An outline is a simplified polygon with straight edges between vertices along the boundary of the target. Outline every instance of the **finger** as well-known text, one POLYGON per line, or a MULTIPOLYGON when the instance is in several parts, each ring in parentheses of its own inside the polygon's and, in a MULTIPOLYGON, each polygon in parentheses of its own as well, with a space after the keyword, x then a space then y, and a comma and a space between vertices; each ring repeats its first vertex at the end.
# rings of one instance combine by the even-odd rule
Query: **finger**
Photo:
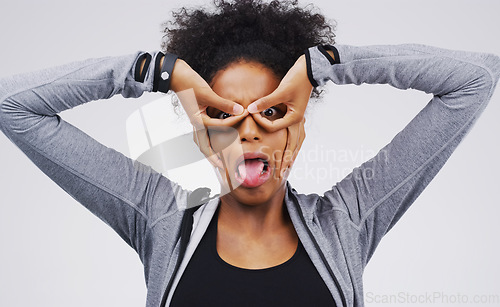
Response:
POLYGON ((209 150, 211 149, 211 145, 207 151, 206 147, 203 147, 203 145, 200 145, 200 141, 198 139, 198 135, 204 134, 202 133, 204 132, 197 130, 193 127, 193 140, 198 147, 200 151, 207 159, 211 164, 217 167, 221 165, 222 165, 222 163, 218 163, 217 158, 218 157, 214 156, 213 150, 209 150))
POLYGON ((210 163, 216 167, 221 168, 222 170, 223 166, 222 162, 220 159, 217 155, 213 150, 211 146, 208 134, 206 129, 201 129, 199 130, 195 130, 195 131, 197 142, 196 142, 200 150, 205 156, 210 163))
POLYGON ((227 147, 220 150, 222 161, 224 165, 225 174, 225 178, 228 185, 229 191, 229 192, 235 189, 239 186, 242 184, 236 180, 234 173, 231 176, 230 172, 231 168, 228 164, 229 160, 229 156, 242 156, 243 154, 243 148, 241 144, 242 143, 237 142, 237 144, 233 143, 231 147, 227 147))
POLYGON ((241 115, 245 110, 245 108, 239 104, 235 102, 221 97, 214 92, 211 88, 204 89, 204 91, 202 104, 206 106, 210 106, 222 111, 228 113, 232 115, 241 115))
POLYGON ((292 126, 287 129, 288 133, 287 144, 287 149, 284 153, 282 169, 282 173, 281 174, 282 178, 286 178, 289 174, 298 154, 299 153, 306 135, 304 126, 305 122, 305 117, 302 121, 292 126))
POLYGON ((203 124, 208 127, 216 126, 220 126, 225 127, 233 126, 239 122, 244 118, 249 115, 249 113, 246 109, 242 114, 234 116, 231 116, 225 119, 212 118, 205 112, 200 113, 203 124))
MULTIPOLYGON (((200 105, 202 99, 207 102, 206 97, 198 99, 193 89, 188 89, 176 93, 192 124, 199 130, 203 129, 206 126, 229 126, 234 125, 249 114, 242 106, 231 101, 223 99, 214 93, 210 94, 213 99, 207 103, 214 104, 214 99, 219 99, 219 101, 225 101, 236 105, 243 110, 241 114, 224 119, 210 118, 206 112, 206 106, 200 105)), ((219 106, 215 107, 219 109, 219 106)))
POLYGON ((193 140, 198 147, 199 147, 199 143, 198 143, 196 130, 194 126, 193 127, 193 140))
POLYGON ((304 140, 305 140, 306 135, 305 128, 305 123, 306 119, 304 118, 301 125, 301 130, 299 141, 299 145, 297 151, 300 151, 302 145, 304 140))
POLYGON ((288 92, 278 87, 274 92, 251 103, 246 109, 252 114, 259 113, 271 107, 288 101, 289 99, 288 95, 285 94, 288 92))
POLYGON ((203 120, 201 115, 204 110, 199 107, 195 93, 192 88, 181 91, 176 92, 176 94, 192 125, 198 130, 204 129, 203 120))
POLYGON ((274 132, 278 130, 286 128, 297 123, 301 121, 303 117, 300 113, 296 112, 291 108, 287 106, 288 108, 287 113, 281 118, 271 121, 263 116, 259 113, 252 114, 255 121, 261 126, 269 132, 274 132))
POLYGON ((299 137, 298 141, 294 154, 292 158, 292 164, 289 166, 291 167, 295 161, 296 158, 301 148, 306 135, 305 130, 305 125, 304 127, 305 122, 305 118, 304 118, 299 127, 299 137))
MULTIPOLYGON (((276 150, 274 151, 273 152, 273 156, 275 163, 274 169, 275 168, 273 175, 275 179, 276 177, 281 183, 281 171, 284 153, 284 150, 283 152, 276 150)), ((286 151, 286 147, 285 145, 285 149, 286 151)))
POLYGON ((287 130, 287 142, 286 147, 283 153, 283 157, 281 162, 280 173, 280 178, 284 178, 285 172, 291 164, 293 160, 295 151, 296 149, 300 134, 300 124, 296 124, 291 126, 287 130))

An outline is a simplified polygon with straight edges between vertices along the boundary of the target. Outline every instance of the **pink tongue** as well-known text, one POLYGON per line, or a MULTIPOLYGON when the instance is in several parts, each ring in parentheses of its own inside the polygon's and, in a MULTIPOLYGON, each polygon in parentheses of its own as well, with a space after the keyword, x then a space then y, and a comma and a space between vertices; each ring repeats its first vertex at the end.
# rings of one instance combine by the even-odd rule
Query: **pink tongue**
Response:
POLYGON ((264 162, 258 159, 254 159, 250 160, 245 160, 245 163, 241 163, 238 167, 238 170, 240 174, 242 179, 244 179, 244 182, 248 184, 253 185, 257 183, 260 175, 261 174, 264 167, 264 162))

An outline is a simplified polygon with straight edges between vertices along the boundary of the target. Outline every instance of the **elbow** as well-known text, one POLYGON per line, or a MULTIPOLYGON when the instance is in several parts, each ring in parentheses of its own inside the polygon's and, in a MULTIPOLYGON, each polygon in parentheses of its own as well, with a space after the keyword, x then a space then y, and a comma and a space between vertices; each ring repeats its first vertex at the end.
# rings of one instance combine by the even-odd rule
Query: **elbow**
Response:
POLYGON ((440 98, 442 103, 450 110, 460 110, 474 114, 479 110, 483 110, 490 100, 500 77, 500 57, 492 54, 476 54, 472 61, 462 62, 460 68, 456 70, 448 78, 457 85, 452 91, 441 94, 434 94, 440 98))
MULTIPOLYGON (((14 117, 13 115, 11 103, 9 103, 8 98, 2 97, 0 101, 0 129, 3 133, 7 135, 14 130, 13 127, 13 121, 14 117)), ((1 95, 5 94, 0 92, 0 96, 1 95)))
POLYGON ((478 73, 474 83, 474 88, 483 92, 488 96, 487 101, 491 97, 500 77, 500 57, 496 55, 492 54, 483 54, 483 59, 480 71, 478 73))
POLYGON ((481 64, 477 65, 475 70, 471 71, 470 77, 470 81, 459 91, 463 98, 458 100, 462 102, 455 106, 456 107, 468 109, 478 115, 482 112, 489 103, 494 92, 500 76, 500 57, 493 54, 482 54, 482 59, 481 64))
POLYGON ((8 112, 9 107, 7 101, 9 97, 7 91, 6 91, 4 86, 0 82, 0 130, 6 133, 6 127, 11 126, 6 123, 10 122, 10 112, 8 112))
POLYGON ((475 100, 482 103, 487 104, 491 97, 494 91, 500 77, 500 57, 496 55, 492 54, 483 54, 481 64, 475 67, 477 68, 470 72, 470 80, 462 90, 462 94, 471 94, 479 96, 475 100))
POLYGON ((6 78, 1 80, 0 85, 0 128, 8 137, 9 131, 13 132, 15 124, 16 112, 16 107, 19 107, 15 102, 13 95, 13 89, 11 85, 11 78, 6 78))
POLYGON ((493 90, 500 78, 500 56, 499 56, 492 54, 486 54, 485 57, 485 66, 492 80, 492 88, 493 90))
POLYGON ((5 95, 4 97, 0 98, 0 130, 9 137, 15 134, 19 134, 24 132, 32 128, 33 124, 32 118, 29 117, 26 110, 13 98, 15 97, 5 95))

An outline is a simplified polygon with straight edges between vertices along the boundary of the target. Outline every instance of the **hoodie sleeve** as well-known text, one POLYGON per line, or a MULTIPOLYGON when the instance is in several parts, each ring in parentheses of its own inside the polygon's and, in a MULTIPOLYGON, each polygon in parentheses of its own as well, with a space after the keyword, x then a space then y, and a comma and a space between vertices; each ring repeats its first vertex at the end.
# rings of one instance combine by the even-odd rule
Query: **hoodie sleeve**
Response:
POLYGON ((500 74, 500 58, 496 55, 447 50, 420 45, 381 46, 359 47, 339 45, 308 49, 310 79, 318 85, 322 85, 329 81, 339 84, 389 84, 400 89, 414 89, 433 94, 433 98, 376 156, 361 165, 324 195, 323 199, 330 203, 340 203, 359 235, 361 257, 364 265, 368 262, 380 240, 387 233, 435 176, 474 124, 488 103, 492 95, 500 74), (334 50, 334 61, 326 52, 324 48, 334 50))
POLYGON ((152 90, 154 69, 151 65, 146 73, 139 76, 136 70, 136 64, 148 54, 142 52, 126 56, 92 59, 31 73, 13 76, 0 80, 0 130, 14 143, 51 179, 74 198, 111 227, 132 247, 138 252, 142 259, 143 240, 150 224, 153 213, 153 203, 162 203, 163 214, 172 209, 177 209, 176 198, 185 196, 184 191, 174 183, 147 167, 128 158, 122 154, 99 143, 75 127, 61 119, 57 114, 64 110, 69 109, 90 101, 109 98, 117 94, 133 98, 152 90))

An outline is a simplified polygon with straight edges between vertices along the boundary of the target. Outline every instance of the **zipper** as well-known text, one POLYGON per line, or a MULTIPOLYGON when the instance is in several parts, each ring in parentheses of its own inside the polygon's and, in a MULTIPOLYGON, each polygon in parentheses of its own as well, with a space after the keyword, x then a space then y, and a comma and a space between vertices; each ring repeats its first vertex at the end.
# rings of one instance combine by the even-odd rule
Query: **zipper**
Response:
POLYGON ((181 223, 180 238, 180 249, 179 254, 174 270, 166 288, 163 294, 161 302, 159 307, 165 307, 169 292, 170 292, 173 282, 178 271, 185 254, 190 237, 193 224, 193 215, 196 210, 201 206, 199 205, 185 210, 181 223))
POLYGON ((219 197, 219 193, 210 198, 211 189, 205 187, 194 190, 188 197, 188 202, 187 200, 188 207, 185 211, 181 222, 180 239, 180 249, 178 258, 176 262, 174 270, 165 290, 163 294, 161 302, 159 307, 165 307, 168 296, 172 286, 173 281, 178 271, 184 257, 190 238, 193 225, 193 215, 196 210, 202 205, 213 199, 219 197))
POLYGON ((321 258, 328 270, 333 279, 335 284, 339 291, 341 298, 343 306, 348 307, 346 299, 339 282, 336 276, 335 276, 331 267, 327 261, 326 257, 323 252, 307 224, 303 213, 301 208, 296 199, 295 196, 292 195, 295 204, 299 211, 301 220, 306 227, 308 233, 312 239, 317 251, 319 252, 321 258))

